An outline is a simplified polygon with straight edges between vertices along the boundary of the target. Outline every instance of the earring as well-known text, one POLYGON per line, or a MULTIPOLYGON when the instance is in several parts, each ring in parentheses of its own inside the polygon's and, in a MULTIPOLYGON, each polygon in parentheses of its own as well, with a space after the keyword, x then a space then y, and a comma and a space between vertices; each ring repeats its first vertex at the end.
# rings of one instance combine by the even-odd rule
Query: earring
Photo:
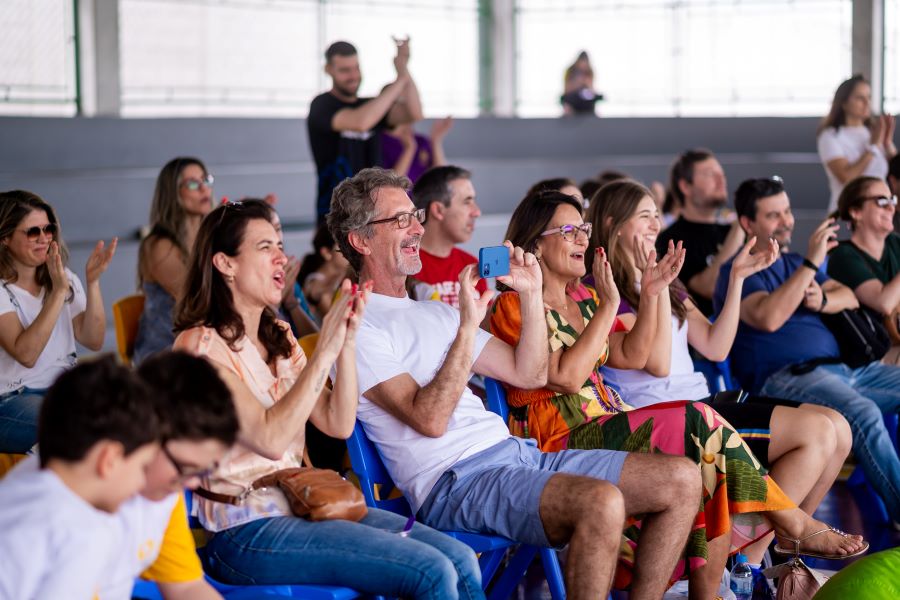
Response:
POLYGON ((233 284, 235 280, 235 277, 232 275, 228 275, 226 276, 226 280, 229 284, 233 284))

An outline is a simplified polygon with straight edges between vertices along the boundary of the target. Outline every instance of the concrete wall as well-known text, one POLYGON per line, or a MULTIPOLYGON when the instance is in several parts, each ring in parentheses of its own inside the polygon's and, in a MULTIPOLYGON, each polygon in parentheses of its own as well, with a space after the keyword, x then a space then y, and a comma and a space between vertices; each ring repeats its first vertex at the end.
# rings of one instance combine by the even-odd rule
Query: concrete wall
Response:
MULTIPOLYGON (((216 178, 215 192, 218 198, 277 193, 289 252, 302 256, 308 249, 314 215, 315 172, 307 142, 305 121, 292 119, 106 119, 0 118, 0 189, 24 188, 40 194, 57 209, 72 256, 71 265, 79 274, 96 239, 120 236, 120 249, 102 283, 106 304, 135 290, 136 230, 146 223, 155 178, 162 164, 178 155, 196 155, 205 161, 216 178)), ((795 248, 804 248, 808 234, 824 214, 829 195, 824 173, 815 153, 815 118, 667 119, 486 119, 459 119, 445 144, 449 160, 473 171, 473 179, 484 215, 469 246, 470 250, 500 242, 510 213, 532 182, 545 177, 567 176, 580 180, 607 168, 622 170, 646 182, 665 179, 668 166, 675 155, 688 147, 703 146, 713 149, 726 169, 730 191, 745 177, 779 174, 784 178, 798 218, 795 248)), ((115 347, 110 324, 107 348, 115 347)))

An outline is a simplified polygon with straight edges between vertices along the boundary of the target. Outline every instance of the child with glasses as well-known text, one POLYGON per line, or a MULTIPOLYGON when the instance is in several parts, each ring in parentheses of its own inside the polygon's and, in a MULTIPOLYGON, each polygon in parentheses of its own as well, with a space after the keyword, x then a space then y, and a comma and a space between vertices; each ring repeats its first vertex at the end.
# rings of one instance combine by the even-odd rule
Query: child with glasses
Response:
POLYGON ((52 207, 37 195, 18 190, 0 193, 0 331, 0 453, 25 453, 35 444, 37 417, 44 392, 60 374, 76 364, 76 341, 94 351, 100 350, 104 341, 106 319, 99 280, 115 253, 117 242, 116 237, 107 245, 102 241, 97 243, 86 264, 85 283, 66 266, 68 254, 61 237, 59 222, 52 207))

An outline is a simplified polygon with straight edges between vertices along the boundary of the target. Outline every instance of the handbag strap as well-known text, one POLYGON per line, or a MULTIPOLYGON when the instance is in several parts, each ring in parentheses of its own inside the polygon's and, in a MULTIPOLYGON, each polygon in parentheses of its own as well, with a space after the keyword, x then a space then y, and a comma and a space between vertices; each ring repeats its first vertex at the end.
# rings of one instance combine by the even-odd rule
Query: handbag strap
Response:
MULTIPOLYGON (((259 486, 254 482, 247 487, 243 493, 236 495, 224 494, 212 491, 203 487, 199 487, 194 490, 194 493, 203 498, 211 501, 238 506, 242 505, 244 499, 252 492, 265 486, 259 486)), ((307 467, 314 468, 305 445, 303 451, 302 464, 307 467)))

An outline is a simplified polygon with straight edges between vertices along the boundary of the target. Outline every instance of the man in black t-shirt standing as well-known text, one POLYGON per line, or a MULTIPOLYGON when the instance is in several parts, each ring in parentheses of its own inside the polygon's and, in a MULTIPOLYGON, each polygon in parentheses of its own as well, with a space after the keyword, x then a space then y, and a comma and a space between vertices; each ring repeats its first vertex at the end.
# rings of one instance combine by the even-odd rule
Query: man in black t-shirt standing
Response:
POLYGON ((681 154, 675 161, 670 170, 670 191, 682 207, 679 219, 659 235, 657 243, 658 252, 665 252, 669 241, 683 241, 686 255, 680 278, 691 293, 696 304, 705 315, 712 316, 712 298, 720 266, 740 250, 745 240, 745 235, 736 220, 730 225, 720 222, 721 211, 727 205, 727 181, 722 167, 711 151, 704 149, 692 149, 681 154))
POLYGON ((351 43, 341 41, 333 43, 325 52, 325 71, 332 79, 332 89, 318 96, 312 101, 307 122, 310 143, 318 174, 317 207, 317 220, 320 225, 329 209, 333 188, 344 179, 367 167, 381 166, 380 131, 386 128, 423 119, 422 110, 417 88, 408 71, 409 40, 396 40, 397 52, 394 62, 397 74, 395 81, 388 85, 375 98, 361 98, 357 95, 362 78, 356 49, 351 43))

